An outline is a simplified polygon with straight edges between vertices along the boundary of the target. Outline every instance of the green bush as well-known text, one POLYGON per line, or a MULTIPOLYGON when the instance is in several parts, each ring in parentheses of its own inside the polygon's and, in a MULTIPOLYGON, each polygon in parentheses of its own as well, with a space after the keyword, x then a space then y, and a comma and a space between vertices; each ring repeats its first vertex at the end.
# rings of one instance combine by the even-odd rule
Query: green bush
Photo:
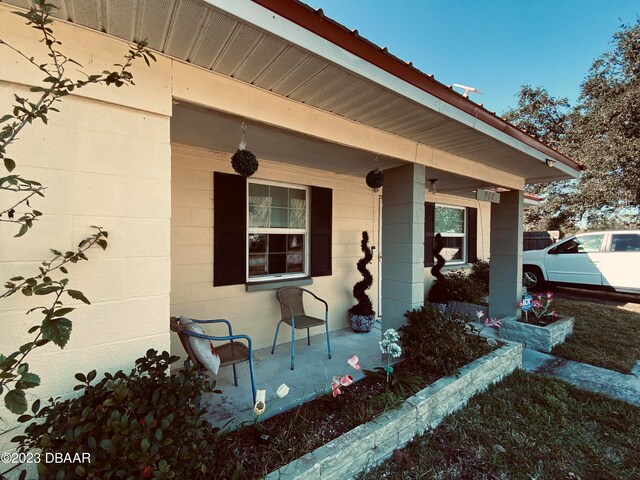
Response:
POLYGON ((485 296, 489 294, 489 290, 490 268, 489 262, 479 259, 472 264, 472 270, 469 276, 470 279, 477 283, 480 290, 485 296))
POLYGON ((442 375, 453 375, 458 373, 460 367, 489 352, 491 348, 482 337, 478 336, 470 323, 470 318, 462 314, 451 312, 442 312, 433 307, 421 307, 421 309, 410 311, 405 314, 408 320, 407 325, 400 329, 402 342, 407 358, 414 361, 422 367, 442 375))
POLYGON ((52 399, 40 411, 35 404, 36 416, 24 415, 19 419, 24 423, 34 418, 36 421, 27 426, 24 435, 16 437, 12 441, 19 443, 19 452, 42 451, 43 458, 48 453, 82 454, 89 453, 92 461, 84 463, 38 463, 40 478, 48 479, 87 478, 113 479, 120 478, 199 478, 216 470, 215 446, 218 430, 204 419, 205 410, 199 406, 202 393, 212 391, 212 386, 207 377, 187 368, 175 375, 169 375, 169 365, 179 359, 166 352, 160 354, 155 350, 149 350, 145 356, 136 360, 136 367, 127 375, 122 370, 112 375, 107 373, 95 387, 90 385, 96 374, 95 370, 86 375, 76 373, 76 378, 83 383, 75 388, 84 391, 80 397, 68 400, 52 399))
POLYGON ((430 288, 427 299, 431 303, 442 303, 446 304, 452 301, 457 301, 469 303, 478 304, 482 302, 485 295, 480 284, 469 276, 463 270, 444 273, 444 281, 436 280, 430 288))

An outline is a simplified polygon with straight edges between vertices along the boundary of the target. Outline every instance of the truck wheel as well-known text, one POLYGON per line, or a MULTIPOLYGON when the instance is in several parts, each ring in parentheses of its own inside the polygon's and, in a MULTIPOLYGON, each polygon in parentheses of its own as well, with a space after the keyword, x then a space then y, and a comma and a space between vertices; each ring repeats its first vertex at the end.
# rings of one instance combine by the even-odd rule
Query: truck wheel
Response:
POLYGON ((542 272, 538 267, 532 266, 523 266, 523 286, 532 291, 541 291, 545 289, 547 285, 547 283, 544 279, 542 272))

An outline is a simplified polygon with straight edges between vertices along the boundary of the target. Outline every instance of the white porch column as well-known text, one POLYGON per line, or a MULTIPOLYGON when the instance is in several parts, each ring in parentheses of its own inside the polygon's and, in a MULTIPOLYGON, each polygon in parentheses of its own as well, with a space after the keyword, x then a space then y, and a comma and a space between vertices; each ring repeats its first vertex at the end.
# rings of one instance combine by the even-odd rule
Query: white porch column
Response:
POLYGON ((382 226, 382 297, 383 309, 382 328, 383 332, 389 328, 398 328, 406 323, 404 312, 424 305, 424 224, 425 166, 412 164, 386 170, 383 191, 382 226))
POLYGON ((507 316, 516 316, 520 314, 517 304, 522 294, 522 257, 523 213, 524 191, 514 190, 500 193, 500 203, 491 203, 490 258, 489 316, 501 318, 507 316))

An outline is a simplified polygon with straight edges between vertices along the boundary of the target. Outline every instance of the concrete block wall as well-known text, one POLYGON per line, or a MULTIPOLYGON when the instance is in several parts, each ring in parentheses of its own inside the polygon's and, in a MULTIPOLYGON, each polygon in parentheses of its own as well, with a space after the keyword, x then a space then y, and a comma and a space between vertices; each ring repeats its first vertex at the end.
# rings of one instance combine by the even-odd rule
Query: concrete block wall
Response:
POLYGON ((463 407, 471 397, 497 382, 517 369, 522 367, 522 345, 509 343, 462 368, 458 376, 444 377, 406 400, 399 408, 390 411, 365 424, 359 426, 338 438, 282 467, 266 476, 267 480, 285 479, 290 480, 313 478, 343 480, 357 477, 361 472, 369 470, 391 456, 395 449, 402 448, 416 436, 436 427, 448 415, 463 407))
MULTIPOLYGON (((37 350, 29 356, 30 370, 40 375, 42 386, 30 391, 31 399, 70 394, 76 382, 73 376, 76 372, 128 370, 149 348, 169 349, 170 242, 170 210, 171 154, 169 138, 171 60, 160 56, 151 68, 137 64, 133 70, 136 86, 119 88, 102 86, 90 86, 56 104, 61 113, 50 112, 48 126, 38 121, 26 127, 6 152, 17 164, 16 174, 42 182, 47 188, 45 198, 32 198, 31 205, 45 214, 23 238, 13 238, 18 226, 4 223, 0 225, 0 277, 3 281, 17 275, 30 276, 37 273, 39 263, 52 257, 49 249, 74 250, 80 240, 92 233, 91 225, 99 225, 109 232, 109 249, 92 248, 87 254, 89 261, 69 266, 69 274, 53 276, 70 279, 69 287, 83 291, 93 304, 85 305, 70 298, 65 299, 65 305, 78 308, 68 316, 73 322, 72 338, 63 350, 51 344, 37 350)), ((119 62, 128 49, 125 42, 57 21, 54 28, 64 52, 84 65, 89 73, 99 72, 119 62)), ((36 313, 24 315, 29 308, 47 304, 53 297, 26 297, 19 293, 0 301, 0 320, 4 328, 0 340, 0 353, 8 354, 33 337, 25 331, 43 318, 36 313)), ((0 116, 10 112, 14 94, 35 98, 27 89, 42 78, 42 74, 9 49, 0 45, 0 116)), ((0 38, 42 61, 48 60, 36 33, 5 5, 0 5, 0 38)), ((81 78, 74 66, 68 69, 70 77, 81 78)), ((10 197, 4 193, 0 199, 4 207, 10 197)))
MULTIPOLYGON (((250 334, 256 349, 271 344, 280 313, 274 290, 247 292, 244 284, 213 288, 213 171, 233 173, 230 163, 232 153, 213 151, 189 146, 174 144, 172 148, 172 186, 171 254, 172 262, 171 297, 171 315, 183 314, 195 318, 226 318, 232 321, 234 332, 250 334)), ((333 189, 333 255, 331 276, 314 278, 312 285, 306 287, 329 302, 330 329, 341 329, 347 327, 347 311, 354 303, 352 292, 353 284, 361 278, 355 265, 362 256, 360 248, 361 231, 369 231, 370 245, 378 246, 379 193, 374 193, 361 178, 277 163, 259 159, 260 167, 254 178, 304 185, 316 185, 333 189)), ((369 266, 375 282, 369 292, 377 312, 378 263, 375 259, 369 266)), ((324 308, 319 302, 309 301, 309 314, 323 316, 324 308)), ((177 338, 172 338, 172 352, 183 356, 183 350, 177 338)), ((280 333, 279 342, 290 342, 290 335, 280 333)), ((323 327, 312 329, 312 335, 325 332, 323 327)))

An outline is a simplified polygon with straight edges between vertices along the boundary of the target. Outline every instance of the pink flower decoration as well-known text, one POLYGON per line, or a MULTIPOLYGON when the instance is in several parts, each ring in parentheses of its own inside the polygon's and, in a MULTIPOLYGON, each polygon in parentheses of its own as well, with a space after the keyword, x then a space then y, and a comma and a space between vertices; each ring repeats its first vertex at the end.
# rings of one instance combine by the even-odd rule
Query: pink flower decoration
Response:
POLYGON ((536 307, 541 308, 542 306, 542 302, 539 300, 534 300, 532 305, 534 306, 532 307, 536 307))
POLYGON ((331 387, 332 389, 332 395, 334 398, 338 395, 341 394, 340 385, 341 387, 341 381, 340 377, 334 376, 333 379, 331 387))
POLYGON ((345 387, 351 385, 353 382, 353 377, 352 377, 349 375, 344 375, 340 380, 340 385, 345 387))
POLYGON ((522 307, 522 301, 519 301, 517 304, 517 305, 519 308, 522 307))
POLYGON ((553 311, 549 314, 554 317, 558 317, 558 315, 556 311, 553 311))
POLYGON ((359 360, 357 356, 355 354, 348 359, 348 364, 356 370, 360 370, 359 360))
POLYGON ((554 294, 552 293, 554 292, 550 292, 550 291, 546 293, 548 299, 551 300, 554 294))

